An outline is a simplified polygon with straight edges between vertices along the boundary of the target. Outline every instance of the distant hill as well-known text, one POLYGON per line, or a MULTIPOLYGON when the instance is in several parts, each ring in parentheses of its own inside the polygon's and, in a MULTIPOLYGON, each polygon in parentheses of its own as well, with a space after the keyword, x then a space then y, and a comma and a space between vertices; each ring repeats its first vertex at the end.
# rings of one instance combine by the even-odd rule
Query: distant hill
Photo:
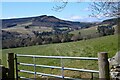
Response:
POLYGON ((20 25, 28 26, 32 26, 47 27, 74 27, 72 28, 76 27, 74 28, 78 27, 82 27, 81 28, 85 27, 89 27, 94 24, 86 22, 76 22, 70 21, 62 20, 53 16, 41 15, 43 16, 31 17, 23 18, 9 19, 2 19, 2 28, 8 28, 20 25))
POLYGON ((102 21, 102 25, 103 24, 105 23, 114 25, 118 24, 119 21, 120 23, 120 18, 111 18, 113 19, 109 19, 102 21))

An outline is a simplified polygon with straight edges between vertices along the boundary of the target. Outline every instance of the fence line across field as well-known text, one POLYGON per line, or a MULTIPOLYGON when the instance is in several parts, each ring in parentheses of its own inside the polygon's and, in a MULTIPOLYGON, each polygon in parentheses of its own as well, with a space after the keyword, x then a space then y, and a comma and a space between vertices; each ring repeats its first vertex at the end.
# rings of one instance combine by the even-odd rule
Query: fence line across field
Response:
POLYGON ((82 79, 77 79, 69 77, 65 77, 64 75, 64 71, 66 70, 73 71, 86 72, 91 73, 91 78, 93 78, 93 73, 99 73, 99 71, 94 70, 82 69, 74 68, 70 68, 64 67, 64 64, 62 59, 66 59, 79 60, 94 60, 98 61, 98 58, 88 57, 75 57, 61 56, 46 56, 34 55, 30 55, 16 54, 16 59, 19 57, 28 57, 33 58, 33 62, 34 64, 25 63, 17 62, 17 59, 16 62, 16 66, 18 69, 18 65, 26 66, 30 66, 34 67, 34 73, 33 71, 21 70, 16 69, 17 78, 20 78, 29 79, 22 76, 19 76, 18 73, 19 72, 27 73, 34 74, 34 79, 36 79, 36 75, 37 75, 40 76, 38 75, 53 77, 64 79, 81 80, 82 79), (57 66, 42 65, 35 64, 35 58, 42 58, 57 59, 61 59, 61 63, 62 63, 61 67, 57 66), (61 76, 58 75, 48 74, 37 72, 36 71, 36 67, 48 68, 55 69, 60 69, 61 71, 61 76))

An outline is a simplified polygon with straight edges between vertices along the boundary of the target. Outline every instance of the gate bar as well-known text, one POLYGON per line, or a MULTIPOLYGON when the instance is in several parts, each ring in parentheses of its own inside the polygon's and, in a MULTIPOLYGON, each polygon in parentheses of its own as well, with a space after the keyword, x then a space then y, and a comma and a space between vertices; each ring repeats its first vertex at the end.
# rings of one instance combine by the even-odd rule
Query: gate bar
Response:
MULTIPOLYGON (((99 71, 93 70, 81 69, 74 68, 70 68, 64 67, 64 70, 68 70, 77 71, 87 72, 94 73, 99 73, 99 71)), ((51 68, 54 69, 54 68, 57 69, 62 69, 62 67, 53 66, 43 65, 36 65, 36 67, 51 68)), ((34 64, 22 63, 18 63, 19 65, 28 66, 34 66, 34 64)))
POLYGON ((45 56, 33 55, 27 55, 17 54, 18 57, 29 57, 33 58, 31 57, 40 58, 48 58, 59 59, 63 58, 61 59, 69 59, 82 60, 98 60, 98 58, 88 57, 74 57, 62 56, 45 56))
MULTIPOLYGON (((56 75, 48 74, 37 72, 36 73, 37 75, 42 76, 40 75, 45 76, 47 76, 59 78, 63 78, 62 76, 56 75)), ((36 72, 25 70, 19 70, 19 72, 28 73, 33 74, 36 72)), ((69 77, 64 77, 64 80, 65 79, 78 80, 83 80, 81 79, 77 79, 69 77)), ((24 78, 25 78, 25 77, 24 76, 24 78)))

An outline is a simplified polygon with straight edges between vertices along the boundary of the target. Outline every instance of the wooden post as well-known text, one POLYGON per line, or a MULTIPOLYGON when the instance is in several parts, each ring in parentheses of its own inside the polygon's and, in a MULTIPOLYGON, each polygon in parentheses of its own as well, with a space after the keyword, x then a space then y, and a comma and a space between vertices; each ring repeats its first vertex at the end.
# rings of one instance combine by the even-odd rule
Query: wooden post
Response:
POLYGON ((15 79, 14 72, 14 53, 8 53, 8 68, 9 68, 8 72, 8 76, 9 80, 14 80, 15 79))
POLYGON ((99 79, 102 80, 110 80, 109 67, 108 56, 106 52, 102 52, 98 53, 98 58, 99 72, 99 79))
POLYGON ((0 60, 0 66, 2 63, 1 58, 0 60))
POLYGON ((1 58, 0 60, 0 80, 2 80, 2 71, 1 62, 1 58))
POLYGON ((7 77, 8 70, 9 69, 4 67, 6 66, 0 65, 0 80, 8 80, 8 75, 7 77))

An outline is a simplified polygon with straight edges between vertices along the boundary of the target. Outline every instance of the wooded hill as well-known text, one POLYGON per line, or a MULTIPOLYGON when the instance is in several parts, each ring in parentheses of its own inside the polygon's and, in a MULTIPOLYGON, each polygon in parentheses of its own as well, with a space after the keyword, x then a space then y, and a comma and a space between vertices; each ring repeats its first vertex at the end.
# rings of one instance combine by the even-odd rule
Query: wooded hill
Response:
POLYGON ((23 18, 9 19, 3 19, 2 22, 2 28, 6 28, 13 27, 20 25, 29 26, 35 26, 44 27, 42 26, 47 27, 74 27, 72 28, 77 27, 81 27, 81 28, 85 27, 89 27, 93 24, 92 23, 84 22, 78 22, 68 21, 57 18, 53 16, 41 15, 43 16, 31 17, 23 18))

